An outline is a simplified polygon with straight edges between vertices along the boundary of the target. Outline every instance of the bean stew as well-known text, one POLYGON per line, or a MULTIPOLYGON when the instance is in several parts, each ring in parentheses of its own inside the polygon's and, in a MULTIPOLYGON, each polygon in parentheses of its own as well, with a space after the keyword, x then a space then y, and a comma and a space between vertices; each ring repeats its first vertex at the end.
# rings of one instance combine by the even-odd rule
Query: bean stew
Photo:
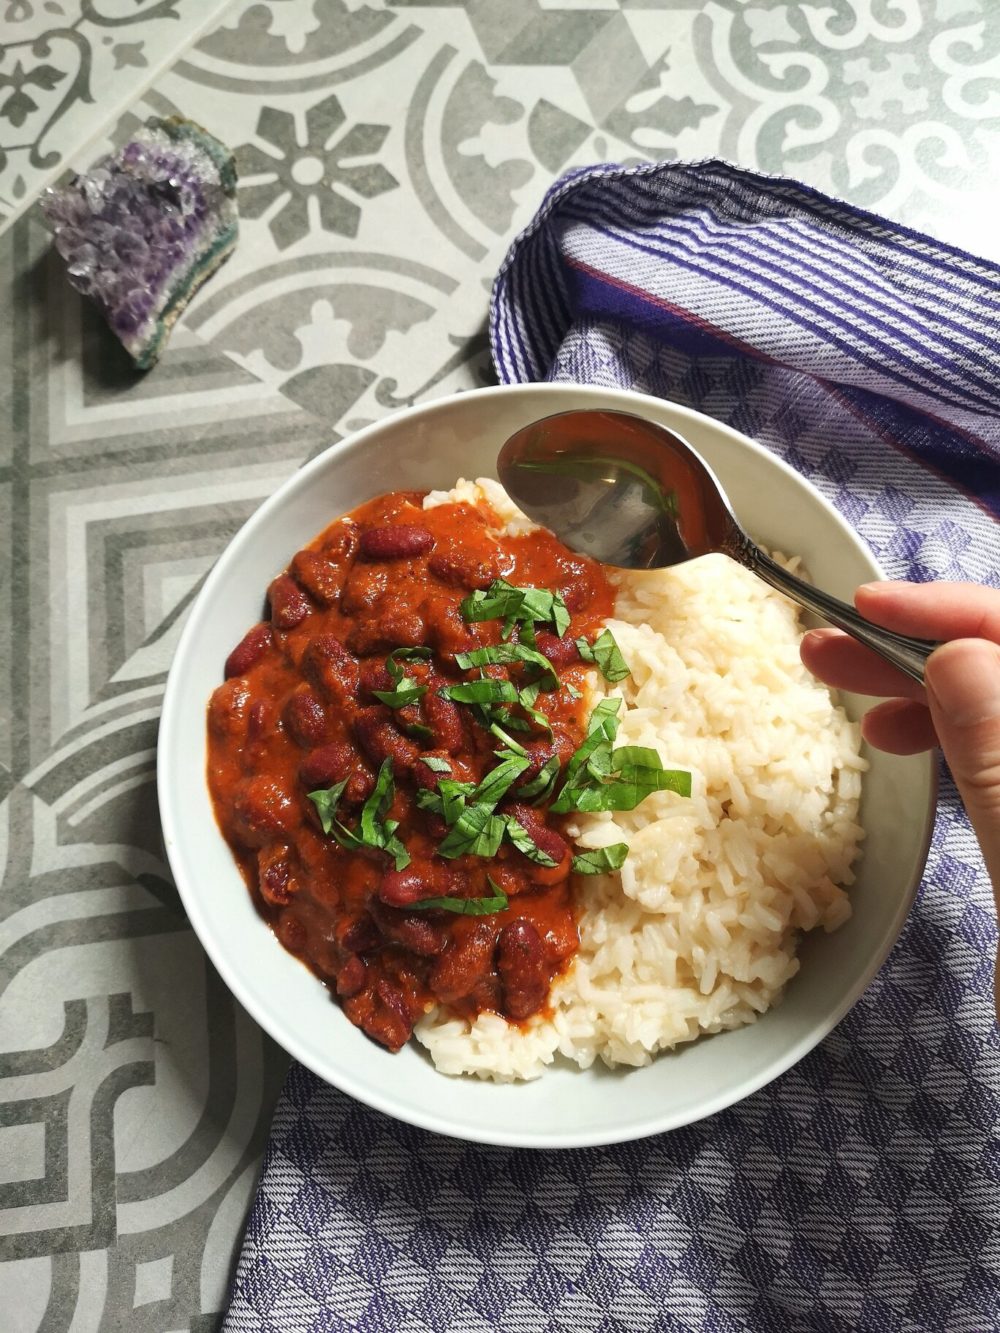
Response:
POLYGON ((225 662, 225 682, 214 691, 208 710, 208 781, 217 819, 258 907, 282 943, 328 985, 353 1023, 393 1052, 406 1043, 418 1018, 439 1003, 467 1019, 488 1010, 519 1023, 546 1009, 551 986, 578 947, 567 815, 551 811, 557 781, 567 781, 588 736, 583 680, 595 655, 587 650, 613 610, 613 591, 599 564, 571 552, 544 530, 510 536, 486 504, 448 503, 424 510, 422 493, 398 492, 378 497, 338 520, 296 555, 266 590, 270 617, 249 630, 225 662))

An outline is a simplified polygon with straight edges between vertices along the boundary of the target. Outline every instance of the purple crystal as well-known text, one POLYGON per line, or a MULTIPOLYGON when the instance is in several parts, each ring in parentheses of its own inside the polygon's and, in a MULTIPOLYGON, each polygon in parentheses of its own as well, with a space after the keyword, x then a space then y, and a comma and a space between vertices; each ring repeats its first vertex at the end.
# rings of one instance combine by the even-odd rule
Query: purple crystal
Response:
POLYGON ((153 120, 117 153, 100 160, 87 174, 73 177, 65 188, 47 191, 41 204, 73 287, 96 302, 113 330, 140 367, 153 364, 174 321, 193 291, 229 253, 236 239, 235 170, 231 153, 199 127, 176 118, 168 121, 153 120))

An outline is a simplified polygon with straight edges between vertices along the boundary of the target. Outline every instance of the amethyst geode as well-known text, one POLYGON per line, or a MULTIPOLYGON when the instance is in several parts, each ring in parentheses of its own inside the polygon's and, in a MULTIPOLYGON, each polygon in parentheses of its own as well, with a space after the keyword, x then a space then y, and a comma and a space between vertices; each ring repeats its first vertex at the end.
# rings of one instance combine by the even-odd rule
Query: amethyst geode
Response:
POLYGON ((123 149, 98 161, 87 174, 74 176, 65 187, 46 191, 41 204, 73 287, 96 302, 110 326, 140 369, 156 362, 173 325, 196 290, 231 252, 237 239, 236 174, 232 152, 202 128, 185 119, 174 117, 150 120, 123 149))

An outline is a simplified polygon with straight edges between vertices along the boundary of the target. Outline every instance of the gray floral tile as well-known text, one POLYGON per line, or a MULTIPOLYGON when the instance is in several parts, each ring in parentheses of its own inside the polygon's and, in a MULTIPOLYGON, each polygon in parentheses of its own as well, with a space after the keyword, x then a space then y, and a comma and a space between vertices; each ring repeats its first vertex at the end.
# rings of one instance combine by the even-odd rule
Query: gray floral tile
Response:
POLYGON ((0 230, 14 220, 58 173, 71 155, 106 126, 109 118, 143 90, 160 69, 172 62, 208 25, 214 25, 229 0, 118 0, 0 0, 0 230))

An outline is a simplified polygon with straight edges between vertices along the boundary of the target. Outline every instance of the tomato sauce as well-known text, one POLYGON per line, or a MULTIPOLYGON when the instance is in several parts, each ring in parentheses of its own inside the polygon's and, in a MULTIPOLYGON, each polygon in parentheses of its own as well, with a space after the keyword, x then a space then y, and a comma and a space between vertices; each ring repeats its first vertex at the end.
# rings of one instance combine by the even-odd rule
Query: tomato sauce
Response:
POLYGON ((579 945, 564 819, 518 794, 555 755, 562 767, 586 735, 581 691, 585 672, 574 639, 592 638, 613 611, 613 592, 599 564, 571 552, 544 530, 508 537, 488 507, 450 503, 424 511, 421 492, 398 492, 378 497, 337 521, 300 552, 268 588, 270 619, 250 629, 226 663, 226 681, 215 690, 208 708, 208 778, 215 814, 259 909, 283 944, 329 985, 354 1023, 391 1050, 400 1049, 421 1015, 438 1002, 469 1018, 487 1009, 519 1022, 545 1008, 551 984, 579 945), (551 864, 540 864, 505 839, 493 857, 437 854, 448 828, 441 814, 417 803, 445 776, 475 784, 497 765, 502 742, 475 708, 441 697, 440 689, 484 677, 521 687, 532 677, 522 662, 462 669, 455 655, 502 643, 502 620, 466 620, 461 601, 500 577, 513 585, 561 592, 572 621, 562 636, 537 624, 535 646, 558 672, 559 689, 539 692, 534 707, 545 714, 550 731, 514 704, 522 729, 509 733, 531 762, 499 802, 498 814, 513 814, 551 864), (344 846, 325 832, 310 793, 343 784, 335 816, 345 828, 357 830, 360 812, 388 763, 395 788, 385 818, 396 821, 395 838, 406 848, 410 864, 396 870, 392 854, 373 846, 344 846), (396 649, 429 648, 427 657, 397 658, 406 686, 423 687, 419 700, 392 708, 374 695, 395 688, 386 658, 396 649), (479 916, 413 906, 428 899, 494 899, 507 898, 507 907, 479 916))

